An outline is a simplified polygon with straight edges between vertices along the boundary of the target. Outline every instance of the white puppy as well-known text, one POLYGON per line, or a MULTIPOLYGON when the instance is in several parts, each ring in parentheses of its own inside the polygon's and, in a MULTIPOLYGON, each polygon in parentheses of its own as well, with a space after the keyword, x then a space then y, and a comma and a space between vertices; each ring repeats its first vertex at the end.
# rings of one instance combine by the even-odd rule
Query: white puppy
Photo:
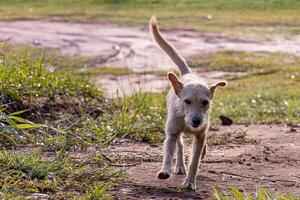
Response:
POLYGON ((205 156, 206 148, 206 136, 209 126, 209 121, 210 105, 215 91, 218 86, 225 86, 227 82, 219 82, 210 86, 202 79, 195 75, 187 65, 185 61, 166 40, 159 32, 157 19, 154 15, 150 21, 150 31, 155 41, 161 48, 172 60, 179 68, 181 75, 182 75, 180 79, 173 73, 168 73, 168 78, 173 88, 169 93, 167 103, 168 115, 165 130, 166 134, 166 138, 164 142, 164 150, 163 161, 161 169, 157 175, 158 178, 162 179, 166 179, 170 177, 173 157, 177 145, 177 153, 175 169, 175 174, 185 174, 186 172, 185 168, 182 138, 181 134, 182 132, 194 135, 193 136, 193 151, 188 170, 188 173, 182 186, 187 189, 196 189, 196 178, 200 155, 205 156))

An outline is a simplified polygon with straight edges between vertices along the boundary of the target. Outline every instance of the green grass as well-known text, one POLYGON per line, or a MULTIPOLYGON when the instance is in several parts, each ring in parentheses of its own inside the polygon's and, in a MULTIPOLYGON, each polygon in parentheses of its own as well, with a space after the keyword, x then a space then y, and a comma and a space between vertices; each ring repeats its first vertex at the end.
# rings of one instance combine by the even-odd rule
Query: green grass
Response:
POLYGON ((88 81, 84 79, 75 77, 68 72, 56 72, 58 71, 51 72, 51 58, 37 49, 30 48, 25 46, 18 49, 18 50, 7 48, 0 49, 0 91, 3 92, 14 93, 17 99, 21 96, 27 95, 31 97, 34 96, 50 96, 52 97, 59 94, 63 94, 66 96, 92 96, 99 93, 96 87, 88 83, 88 81))
POLYGON ((30 121, 25 119, 18 116, 17 115, 21 114, 25 111, 19 111, 7 114, 5 113, 6 107, 5 109, 5 105, 0 105, 0 117, 1 115, 0 122, 1 123, 0 130, 0 143, 6 143, 12 145, 16 145, 19 143, 25 142, 26 141, 25 136, 26 132, 25 130, 38 128, 43 126, 43 124, 36 124, 30 121))
POLYGON ((119 123, 123 123, 126 127, 130 127, 128 134, 129 137, 135 139, 133 140, 148 142, 161 142, 164 134, 164 127, 166 114, 166 110, 165 93, 157 94, 139 93, 131 97, 123 99, 117 100, 117 106, 121 105, 123 113, 116 118, 119 123))
POLYGON ((0 191, 6 198, 11 199, 30 197, 32 192, 42 193, 59 198, 64 198, 76 196, 83 199, 106 198, 109 190, 113 185, 112 180, 119 175, 118 171, 110 168, 105 159, 96 153, 87 159, 78 161, 73 159, 69 156, 69 151, 84 150, 90 146, 100 149, 107 145, 118 136, 99 131, 108 125, 104 123, 105 117, 98 119, 102 112, 111 112, 113 101, 105 99, 101 90, 92 85, 85 79, 65 70, 58 70, 54 71, 49 70, 57 57, 54 57, 46 51, 29 47, 11 48, 2 46, 0 64, 1 98, 0 117, 0 162, 1 172, 0 191), (12 150, 20 146, 28 146, 30 153, 14 152, 12 150), (89 162, 96 156, 98 160, 90 164, 84 162, 89 162), (53 153, 51 157, 44 156, 43 152, 53 153))
POLYGON ((248 74, 261 73, 259 74, 268 73, 284 69, 288 66, 300 67, 300 58, 293 54, 283 53, 279 52, 275 53, 263 52, 258 52, 250 53, 252 52, 234 51, 225 51, 220 53, 212 54, 207 56, 195 57, 191 58, 189 62, 189 66, 200 72, 211 71, 237 72, 243 72, 248 74))
MULTIPOLYGON (((26 46, 19 48, 6 48, 2 49, 2 61, 0 65, 0 73, 1 89, 2 93, 7 95, 12 100, 18 102, 22 105, 25 104, 24 108, 39 110, 46 98, 50 98, 50 103, 46 101, 49 108, 46 112, 50 111, 52 107, 59 106, 65 104, 75 108, 79 119, 69 119, 71 116, 64 115, 55 119, 56 121, 51 122, 49 129, 57 123, 76 123, 76 126, 81 128, 77 131, 78 137, 87 138, 85 133, 91 131, 92 135, 86 140, 93 140, 97 137, 100 141, 112 135, 119 136, 131 135, 140 140, 156 140, 151 137, 146 138, 147 135, 155 134, 157 132, 162 132, 163 120, 165 113, 163 93, 152 99, 151 95, 140 92, 131 97, 121 97, 114 100, 103 101, 104 97, 102 91, 96 88, 81 76, 89 73, 79 74, 74 70, 85 64, 85 59, 77 65, 73 64, 78 58, 67 58, 70 62, 62 62, 61 66, 55 66, 56 70, 53 72, 49 71, 53 64, 63 59, 58 56, 51 51, 43 50, 26 46), (93 112, 98 110, 102 116, 98 118, 92 118, 93 112)), ((107 74, 120 75, 126 73, 128 69, 110 68, 88 68, 90 73, 95 70, 102 74, 107 74)), ((46 143, 55 141, 62 140, 61 135, 52 138, 47 136, 42 137, 46 143)))
POLYGON ((285 123, 294 125, 300 123, 299 118, 300 114, 299 87, 300 89, 299 68, 294 68, 292 67, 285 70, 277 72, 272 74, 255 76, 248 77, 244 79, 236 81, 232 81, 228 87, 222 91, 219 91, 214 103, 214 109, 213 113, 219 114, 221 113, 232 118, 235 123, 252 123, 256 124, 263 123, 285 123))
POLYGON ((83 76, 73 73, 77 70, 72 70, 73 62, 52 65, 62 58, 46 50, 36 49, 31 47, 9 48, 1 48, 0 78, 1 83, 1 98, 2 104, 0 110, 0 161, 1 171, 0 192, 8 198, 15 198, 30 197, 31 193, 41 193, 49 195, 54 195, 58 198, 76 197, 86 199, 108 198, 109 189, 114 186, 116 177, 120 175, 118 171, 110 168, 111 163, 107 161, 101 153, 95 152, 86 159, 76 160, 69 155, 70 151, 84 151, 91 146, 100 151, 117 138, 128 137, 140 141, 161 142, 165 115, 165 103, 162 98, 163 94, 159 94, 155 97, 149 94, 139 93, 131 97, 122 97, 112 100, 106 99, 101 91, 90 84, 83 76), (28 146, 31 153, 14 152, 11 150, 20 146, 28 146), (52 66, 56 67, 56 71, 48 70, 52 66), (45 156, 44 152, 51 153, 50 157, 45 156))
POLYGON ((31 193, 43 193, 55 198, 64 198, 74 196, 74 192, 76 192, 78 197, 84 199, 103 198, 108 197, 107 190, 109 190, 112 185, 111 179, 118 176, 118 174, 108 167, 104 165, 94 164, 87 164, 83 165, 77 161, 65 159, 61 160, 47 160, 47 158, 41 159, 42 153, 17 153, 5 151, 0 151, 0 164, 2 172, 0 176, 0 189, 4 196, 8 198, 14 196, 22 196, 17 194, 27 194, 29 197, 31 193))
POLYGON ((268 199, 277 200, 296 200, 300 197, 292 194, 288 195, 277 194, 273 194, 267 191, 265 188, 261 187, 260 187, 255 195, 247 193, 246 191, 240 192, 243 191, 235 187, 232 187, 228 190, 230 191, 226 194, 215 188, 214 191, 214 199, 219 200, 264 200, 270 200, 268 199))
POLYGON ((300 62, 299 57, 290 54, 258 52, 259 53, 230 52, 224 52, 224 53, 213 55, 207 58, 191 60, 192 66, 197 67, 196 70, 205 71, 213 70, 229 72, 243 72, 246 74, 238 76, 228 77, 232 79, 227 87, 219 90, 213 106, 213 122, 217 122, 217 117, 221 114, 231 117, 235 123, 252 123, 256 124, 263 123, 278 123, 299 124, 299 112, 300 114, 299 94, 300 90, 299 73, 300 62))
POLYGON ((223 0, 208 1, 202 0, 180 0, 175 3, 170 0, 160 0, 162 1, 152 0, 148 1, 144 0, 116 0, 112 1, 102 0, 88 0, 83 2, 78 0, 63 0, 65 1, 53 0, 38 1, 30 0, 2 0, 0 3, 1 7, 0 12, 0 19, 4 20, 42 18, 87 21, 107 21, 130 24, 146 24, 152 14, 158 14, 160 22, 164 23, 164 27, 169 27, 192 28, 207 31, 225 31, 229 32, 246 31, 249 33, 258 32, 266 33, 285 32, 296 34, 300 32, 299 25, 299 17, 298 13, 300 6, 299 1, 295 0, 285 0, 287 1, 273 0, 266 1, 256 0, 251 1, 243 0, 233 0, 229 1, 223 0), (212 15, 211 19, 207 16, 212 15))

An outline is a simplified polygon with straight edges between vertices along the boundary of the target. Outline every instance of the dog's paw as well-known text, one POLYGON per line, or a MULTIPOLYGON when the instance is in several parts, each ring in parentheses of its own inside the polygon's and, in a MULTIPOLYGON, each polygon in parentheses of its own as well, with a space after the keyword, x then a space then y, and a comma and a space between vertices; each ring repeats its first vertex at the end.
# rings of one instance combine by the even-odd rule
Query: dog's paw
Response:
POLYGON ((159 171, 157 175, 157 178, 162 179, 168 179, 170 176, 170 172, 166 171, 159 171))
POLYGON ((185 180, 183 184, 183 188, 187 190, 196 190, 196 185, 195 181, 193 181, 185 180))
POLYGON ((175 166, 174 173, 177 174, 186 174, 186 171, 184 166, 175 166))

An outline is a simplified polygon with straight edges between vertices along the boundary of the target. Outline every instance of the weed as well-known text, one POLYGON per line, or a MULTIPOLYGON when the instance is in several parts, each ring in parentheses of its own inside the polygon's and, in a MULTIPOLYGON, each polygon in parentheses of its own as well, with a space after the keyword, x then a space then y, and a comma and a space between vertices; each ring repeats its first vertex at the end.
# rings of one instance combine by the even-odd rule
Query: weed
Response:
POLYGON ((92 196, 103 197, 107 195, 106 192, 112 184, 108 181, 119 174, 115 173, 110 169, 104 166, 100 167, 92 165, 86 165, 83 167, 79 164, 66 158, 60 161, 56 160, 52 161, 45 159, 46 160, 41 159, 41 154, 37 153, 33 154, 34 153, 26 154, 9 152, 5 151, 0 151, 0 164, 2 171, 0 185, 0 191, 9 196, 20 192, 21 191, 30 193, 34 192, 49 193, 47 194, 55 193, 61 190, 68 191, 76 191, 80 194, 85 192, 88 197, 92 196), (86 187, 90 185, 95 185, 92 188, 86 187), (86 192, 85 187, 89 188, 86 192))
POLYGON ((271 199, 276 200, 298 200, 296 199, 300 198, 295 195, 278 195, 272 194, 262 187, 258 189, 257 193, 254 195, 249 194, 246 192, 241 192, 241 190, 235 187, 231 187, 229 190, 229 194, 226 194, 215 188, 214 189, 214 195, 215 199, 220 200, 255 200, 253 199, 262 200, 267 200, 271 199))
POLYGON ((103 184, 101 181, 100 183, 96 183, 86 191, 86 199, 101 199, 105 198, 105 199, 109 197, 107 195, 106 192, 110 187, 112 185, 108 184, 103 184))
POLYGON ((30 121, 23 118, 16 116, 19 114, 26 111, 21 111, 15 112, 8 114, 4 113, 5 109, 5 105, 0 105, 0 142, 6 144, 4 143, 8 143, 12 145, 16 145, 21 142, 26 142, 26 138, 24 137, 25 133, 25 131, 23 130, 38 128, 44 126, 41 124, 35 124, 30 121))
POLYGON ((0 120, 0 137, 5 149, 18 149, 20 144, 30 144, 34 147, 39 147, 39 151, 35 153, 23 153, 4 150, 0 151, 0 166, 2 172, 0 176, 0 192, 7 198, 21 198, 35 192, 52 195, 56 195, 65 198, 73 191, 77 192, 77 196, 85 196, 93 198, 107 197, 107 191, 112 185, 111 180, 119 175, 116 170, 109 169, 103 160, 93 164, 84 164, 69 158, 70 149, 85 149, 94 142, 99 142, 99 145, 107 144, 113 140, 106 132, 98 132, 96 138, 94 132, 90 133, 93 137, 88 135, 96 125, 95 119, 101 115, 101 110, 95 107, 107 106, 108 111, 109 103, 105 103, 102 92, 83 78, 62 70, 51 71, 52 57, 41 50, 30 47, 23 47, 16 50, 2 47, 2 54, 0 67, 1 99, 0 120), (35 121, 44 121, 43 125, 39 123, 34 123, 28 119, 31 118, 35 121), (43 151, 54 154, 48 157, 44 155, 43 151), (59 115, 53 110, 58 110, 59 115))
POLYGON ((39 56, 32 52, 32 48, 25 48, 20 52, 5 52, 6 48, 1 52, 2 56, 2 62, 0 62, 0 90, 14 95, 15 97, 19 99, 24 96, 28 96, 30 102, 33 97, 42 96, 47 96, 51 99, 54 99, 54 96, 58 94, 63 94, 66 96, 92 96, 99 93, 95 86, 89 84, 87 80, 75 77, 69 73, 65 72, 49 72, 50 62, 48 57, 42 54, 39 56))
POLYGON ((163 95, 159 95, 155 98, 153 95, 145 93, 139 92, 131 97, 127 97, 117 98, 114 103, 114 109, 108 112, 103 114, 95 123, 91 124, 87 124, 86 128, 92 130, 92 132, 99 141, 105 140, 107 145, 113 138, 118 137, 122 138, 127 137, 140 141, 144 141, 157 142, 162 140, 165 115, 165 103, 163 95), (108 136, 112 139, 107 139, 108 136))

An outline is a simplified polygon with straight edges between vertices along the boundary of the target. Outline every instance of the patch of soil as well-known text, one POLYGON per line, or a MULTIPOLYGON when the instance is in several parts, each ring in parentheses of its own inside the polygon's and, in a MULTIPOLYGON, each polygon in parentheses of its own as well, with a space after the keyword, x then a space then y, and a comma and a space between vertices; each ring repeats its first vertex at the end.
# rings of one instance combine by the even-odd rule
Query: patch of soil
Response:
MULTIPOLYGON (((209 146, 206 157, 199 167, 197 179, 198 190, 194 191, 184 191, 180 190, 180 186, 185 176, 172 174, 171 178, 166 180, 160 180, 155 177, 160 168, 162 157, 162 145, 154 145, 143 143, 122 142, 111 146, 104 152, 123 158, 126 163, 127 168, 126 175, 115 190, 114 195, 114 199, 207 199, 212 193, 213 186, 225 191, 231 186, 235 186, 246 190, 251 193, 255 193, 258 186, 263 186, 271 192, 276 193, 293 193, 300 196, 300 127, 293 128, 276 125, 253 125, 249 126, 222 126, 213 134, 226 135, 233 133, 233 139, 224 144, 220 145, 209 146), (235 139, 235 134, 241 131, 246 134, 244 142, 235 139)), ((187 162, 189 154, 190 140, 188 140, 185 156, 187 162)))

